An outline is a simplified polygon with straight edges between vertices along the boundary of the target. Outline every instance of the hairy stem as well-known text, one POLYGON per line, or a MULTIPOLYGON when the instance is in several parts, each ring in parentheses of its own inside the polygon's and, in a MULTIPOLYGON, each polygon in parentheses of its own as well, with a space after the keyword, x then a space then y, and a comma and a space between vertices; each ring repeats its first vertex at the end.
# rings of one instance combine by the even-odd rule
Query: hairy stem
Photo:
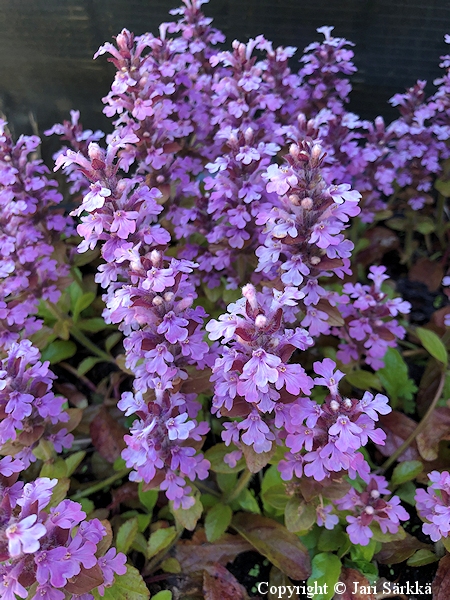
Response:
POLYGON ((405 451, 423 430, 437 405, 444 387, 446 376, 446 370, 443 366, 441 373, 438 388, 434 397, 427 411, 417 426, 407 439, 403 443, 384 463, 381 468, 383 472, 390 468, 405 451))

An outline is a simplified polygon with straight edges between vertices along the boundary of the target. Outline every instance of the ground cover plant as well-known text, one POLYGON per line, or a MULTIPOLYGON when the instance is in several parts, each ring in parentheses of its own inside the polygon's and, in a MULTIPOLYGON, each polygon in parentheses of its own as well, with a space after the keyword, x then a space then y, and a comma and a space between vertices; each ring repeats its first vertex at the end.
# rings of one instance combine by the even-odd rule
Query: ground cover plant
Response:
POLYGON ((394 122, 363 120, 347 109, 354 66, 352 44, 324 26, 296 63, 296 48, 276 48, 262 36, 229 45, 202 11, 203 0, 186 0, 156 35, 123 31, 97 51, 96 60, 110 59, 117 69, 103 112, 112 120, 109 134, 83 130, 78 111, 44 134, 60 136, 61 148, 50 166, 41 162, 37 135, 12 139, 5 119, 0 122, 0 429, 1 457, 0 597, 55 600, 100 598, 130 599, 290 597, 292 585, 299 597, 350 599, 413 593, 447 599, 450 588, 450 380, 447 361, 450 338, 450 211, 450 56, 441 57, 442 76, 429 96, 422 80, 389 101, 400 111, 394 122))

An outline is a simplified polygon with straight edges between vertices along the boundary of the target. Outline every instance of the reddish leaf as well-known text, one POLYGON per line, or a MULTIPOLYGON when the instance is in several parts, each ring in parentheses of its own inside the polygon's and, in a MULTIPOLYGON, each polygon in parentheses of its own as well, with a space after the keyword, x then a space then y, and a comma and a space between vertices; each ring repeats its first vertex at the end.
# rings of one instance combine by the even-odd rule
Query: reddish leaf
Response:
POLYGON ((248 596, 244 587, 240 585, 234 576, 224 567, 217 563, 213 563, 205 568, 203 576, 203 591, 205 600, 246 600, 248 596))
POLYGON ((318 482, 312 479, 301 479, 299 485, 303 498, 308 502, 316 498, 320 495, 329 499, 334 500, 342 498, 351 488, 350 484, 341 479, 335 480, 331 479, 325 479, 321 482, 318 482))
POLYGON ((318 303, 316 308, 324 312, 328 315, 327 324, 331 326, 340 326, 344 325, 344 320, 338 308, 332 305, 326 300, 322 299, 318 303))
POLYGON ((232 525, 256 550, 269 559, 271 563, 292 579, 297 580, 305 580, 311 573, 311 565, 308 552, 297 536, 290 532, 279 523, 271 519, 259 515, 240 512, 234 516, 232 525))
POLYGON ((350 568, 342 568, 340 576, 340 581, 345 584, 346 588, 343 593, 336 593, 334 596, 334 600, 376 600, 377 596, 372 593, 373 588, 367 578, 361 573, 358 570, 350 568), (355 593, 352 592, 356 589, 355 593))
POLYGON ((400 563, 406 560, 416 552, 416 550, 423 549, 430 549, 430 546, 421 542, 411 535, 407 533, 405 539, 384 543, 383 543, 381 551, 375 555, 375 559, 382 564, 395 564, 400 563))
POLYGON ((234 560, 239 554, 253 549, 252 546, 239 535, 225 534, 216 543, 208 543, 202 529, 194 534, 192 540, 180 540, 177 544, 175 550, 175 557, 179 562, 184 573, 192 573, 203 570, 205 565, 211 563, 218 563, 224 565, 234 560))
POLYGON ((450 440, 450 409, 446 407, 439 407, 434 410, 427 423, 424 430, 417 436, 417 444, 421 457, 429 462, 438 458, 438 447, 441 440, 450 440))
POLYGON ((106 532, 105 536, 101 539, 97 546, 96 556, 99 557, 103 556, 109 549, 112 542, 113 536, 112 528, 110 522, 106 519, 100 521, 105 528, 106 532))
POLYGON ((90 431, 93 444, 103 458, 112 464, 116 459, 120 457, 122 451, 125 447, 125 443, 123 437, 127 430, 115 419, 114 419, 106 408, 102 406, 93 420, 90 425, 90 431))
MULTIPOLYGON (((402 413, 394 410, 389 414, 380 417, 380 423, 386 434, 386 438, 385 445, 381 446, 377 446, 378 450, 386 457, 391 456, 402 444, 417 427, 417 423, 402 413)), ((420 458, 417 450, 417 446, 414 441, 410 446, 399 458, 399 460, 416 460, 420 458)))
POLYGON ((409 271, 408 278, 412 281, 417 281, 426 285, 431 292, 437 291, 441 284, 444 274, 444 270, 442 264, 428 259, 428 258, 423 257, 416 262, 409 271))
POLYGON ((251 473, 257 473, 268 464, 270 460, 273 456, 275 454, 276 448, 275 444, 272 445, 272 448, 269 452, 257 453, 253 450, 253 447, 243 444, 242 448, 245 460, 248 468, 251 473))
POLYGON ((64 590, 72 594, 76 594, 80 595, 88 593, 95 588, 102 584, 104 580, 101 568, 97 565, 96 565, 90 569, 81 568, 81 572, 75 577, 68 581, 68 582, 64 588, 64 590))
POLYGON ((450 555, 447 555, 440 560, 437 572, 432 584, 432 591, 434 600, 448 600, 450 597, 450 555))
POLYGON ((210 381, 212 371, 207 368, 202 371, 194 370, 190 371, 188 379, 183 383, 182 388, 183 393, 194 393, 199 394, 211 389, 213 384, 210 381))

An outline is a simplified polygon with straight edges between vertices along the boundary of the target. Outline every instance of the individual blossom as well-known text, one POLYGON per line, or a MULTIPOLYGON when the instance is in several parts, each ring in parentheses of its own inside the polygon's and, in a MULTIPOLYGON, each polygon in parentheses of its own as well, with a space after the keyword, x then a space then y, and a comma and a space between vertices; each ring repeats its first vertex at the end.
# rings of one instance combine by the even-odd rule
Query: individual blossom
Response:
POLYGON ((385 477, 372 475, 364 491, 359 492, 352 488, 344 497, 335 501, 336 506, 341 510, 351 510, 353 514, 346 517, 348 525, 346 529, 352 543, 367 546, 373 536, 372 523, 378 523, 383 533, 397 533, 402 521, 406 521, 410 516, 400 504, 398 496, 387 496, 389 492, 385 477))

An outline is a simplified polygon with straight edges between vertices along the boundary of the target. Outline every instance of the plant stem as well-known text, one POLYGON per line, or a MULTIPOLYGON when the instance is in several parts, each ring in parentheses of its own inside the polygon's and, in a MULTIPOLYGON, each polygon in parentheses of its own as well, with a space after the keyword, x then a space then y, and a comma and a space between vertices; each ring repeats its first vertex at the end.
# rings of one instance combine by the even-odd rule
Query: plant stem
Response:
POLYGON ((109 355, 105 352, 97 347, 80 329, 73 324, 71 324, 70 329, 70 334, 82 345, 89 350, 98 357, 105 361, 111 363, 116 364, 114 358, 109 355))
POLYGON ((110 477, 98 482, 87 488, 80 490, 73 495, 70 499, 76 501, 80 499, 85 498, 111 485, 116 481, 125 477, 132 469, 126 468, 119 471, 110 477))
POLYGON ((424 429, 438 402, 442 393, 444 387, 446 376, 446 370, 443 366, 441 373, 438 388, 434 397, 427 411, 417 426, 407 439, 403 443, 385 462, 381 467, 381 471, 384 472, 392 466, 396 460, 400 457, 416 438, 424 429))
POLYGON ((233 491, 223 497, 224 503, 229 504, 239 497, 243 490, 246 489, 254 474, 247 469, 245 469, 238 481, 236 486, 233 491))

